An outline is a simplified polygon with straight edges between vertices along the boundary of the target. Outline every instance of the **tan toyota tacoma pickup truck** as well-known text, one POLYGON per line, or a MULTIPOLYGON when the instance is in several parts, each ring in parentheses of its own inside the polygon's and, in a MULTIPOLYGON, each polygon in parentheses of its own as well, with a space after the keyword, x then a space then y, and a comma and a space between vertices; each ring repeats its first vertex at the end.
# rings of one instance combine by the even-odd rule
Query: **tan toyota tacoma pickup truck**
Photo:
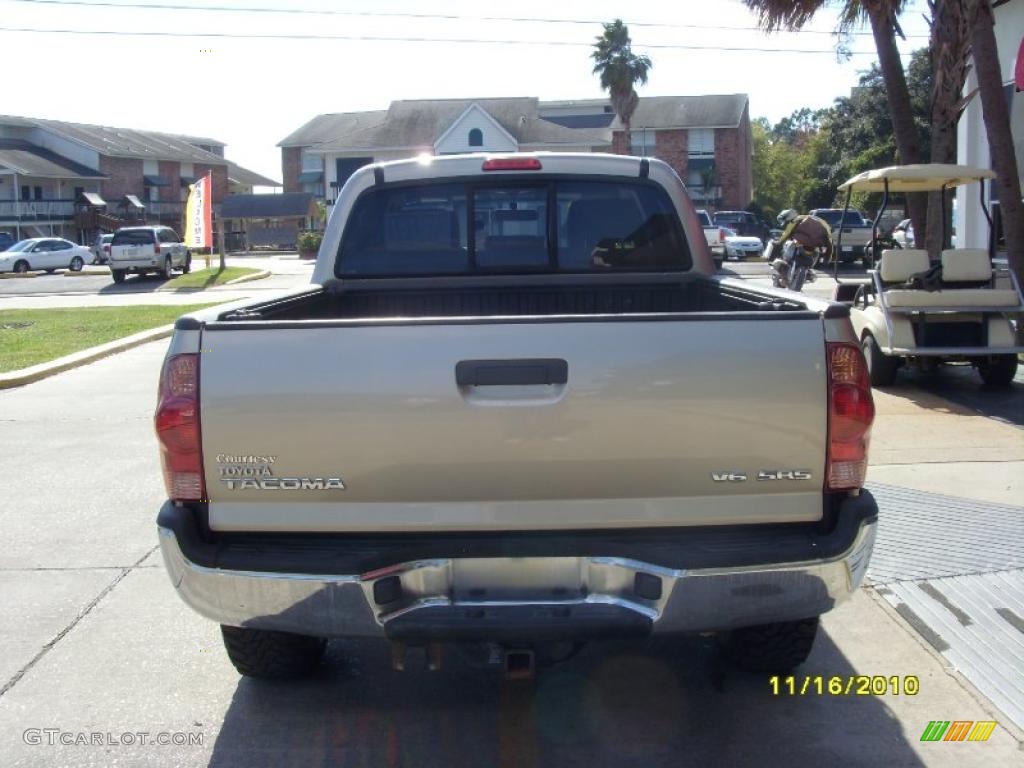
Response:
POLYGON ((597 638, 718 632, 725 653, 749 668, 780 671, 799 665, 811 650, 820 615, 854 592, 864 577, 874 540, 877 507, 863 486, 873 406, 865 363, 844 306, 717 275, 686 189, 670 167, 658 160, 596 154, 450 155, 366 166, 350 177, 333 208, 310 285, 282 296, 205 309, 178 319, 161 375, 155 420, 168 496, 157 517, 162 552, 173 586, 187 605, 220 624, 230 661, 245 676, 282 677, 311 672, 330 638, 376 637, 393 642, 398 665, 404 648, 423 646, 434 660, 447 642, 490 648, 488 659, 522 671, 539 655, 597 638))

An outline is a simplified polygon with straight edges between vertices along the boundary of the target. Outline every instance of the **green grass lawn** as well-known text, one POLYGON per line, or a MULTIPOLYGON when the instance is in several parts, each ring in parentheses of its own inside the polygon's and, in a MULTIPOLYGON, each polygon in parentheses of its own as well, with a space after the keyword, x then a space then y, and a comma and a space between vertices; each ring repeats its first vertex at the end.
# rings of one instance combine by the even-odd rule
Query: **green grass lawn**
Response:
POLYGON ((210 305, 203 304, 165 306, 133 306, 8 310, 0 310, 0 372, 7 372, 31 366, 148 329, 171 323, 182 314, 210 305))
POLYGON ((161 288, 165 290, 188 289, 201 289, 224 284, 232 280, 262 271, 254 268, 244 267, 227 267, 223 270, 219 270, 216 266, 210 269, 194 270, 188 274, 181 275, 165 283, 161 288))

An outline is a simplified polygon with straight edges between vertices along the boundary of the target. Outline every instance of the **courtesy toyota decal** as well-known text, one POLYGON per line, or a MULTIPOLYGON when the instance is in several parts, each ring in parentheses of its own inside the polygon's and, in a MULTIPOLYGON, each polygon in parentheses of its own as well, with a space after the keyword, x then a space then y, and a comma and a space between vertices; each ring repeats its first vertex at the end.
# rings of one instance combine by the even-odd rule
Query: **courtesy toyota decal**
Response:
POLYGON ((219 480, 230 490, 264 490, 271 491, 286 490, 346 490, 342 477, 280 477, 273 474, 272 467, 278 457, 271 455, 237 454, 217 454, 216 459, 219 471, 219 480))

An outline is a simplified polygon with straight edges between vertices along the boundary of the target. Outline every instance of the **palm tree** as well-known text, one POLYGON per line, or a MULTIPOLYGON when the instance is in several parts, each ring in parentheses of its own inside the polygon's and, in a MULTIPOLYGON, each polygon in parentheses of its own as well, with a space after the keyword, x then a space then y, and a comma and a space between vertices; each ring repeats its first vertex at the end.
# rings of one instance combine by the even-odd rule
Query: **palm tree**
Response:
MULTIPOLYGON (((997 175, 996 181, 1009 265, 1020 281, 1024 284, 1024 204, 1021 199, 1021 189, 1008 109, 1003 89, 1001 68, 994 32, 994 19, 990 1, 980 0, 972 27, 971 42, 975 70, 984 116, 984 121, 994 169, 997 175)), ((1018 324, 1018 334, 1024 337, 1024 324, 1018 324)))
POLYGON ((603 24, 604 33, 596 39, 591 57, 594 61, 593 74, 599 74, 601 87, 608 91, 613 108, 623 126, 627 149, 630 145, 630 120, 637 107, 639 99, 634 87, 637 83, 646 84, 652 63, 648 56, 634 54, 631 49, 631 41, 627 26, 618 18, 611 23, 603 24))
MULTIPOLYGON (((845 0, 840 16, 840 30, 846 30, 866 17, 870 24, 879 59, 879 65, 885 86, 891 114, 898 155, 902 164, 921 163, 920 135, 916 126, 905 74, 896 41, 896 33, 902 35, 896 17, 903 8, 906 0, 845 0)), ((826 5, 827 0, 744 0, 747 6, 759 14, 759 26, 769 32, 782 29, 799 30, 812 19, 814 15, 826 5)), ((907 195, 907 213, 914 223, 915 232, 926 232, 926 202, 922 194, 907 195)))

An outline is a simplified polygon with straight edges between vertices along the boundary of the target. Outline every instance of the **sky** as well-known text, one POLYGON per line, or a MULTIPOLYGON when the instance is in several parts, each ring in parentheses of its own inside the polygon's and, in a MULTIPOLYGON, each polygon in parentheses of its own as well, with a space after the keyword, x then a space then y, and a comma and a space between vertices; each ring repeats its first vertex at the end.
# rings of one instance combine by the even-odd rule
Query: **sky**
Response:
MULTIPOLYGON (((682 0, 648 3, 519 0, 516 4, 474 1, 346 0, 0 0, 0 50, 7 65, 0 87, 0 113, 212 137, 226 143, 228 158, 272 178, 281 180, 279 141, 318 113, 385 109, 393 99, 535 96, 544 99, 582 99, 602 96, 588 54, 602 22, 621 17, 629 25, 635 51, 649 54, 654 66, 640 96, 748 93, 753 117, 766 116, 773 122, 799 108, 827 106, 857 83, 858 73, 877 59, 867 28, 859 28, 850 45, 856 55, 840 61, 835 54, 835 10, 828 6, 803 32, 766 34, 756 30, 756 16, 739 0, 682 0)), ((906 63, 910 52, 928 43, 923 0, 913 0, 901 19, 908 41, 899 43, 906 63)))

